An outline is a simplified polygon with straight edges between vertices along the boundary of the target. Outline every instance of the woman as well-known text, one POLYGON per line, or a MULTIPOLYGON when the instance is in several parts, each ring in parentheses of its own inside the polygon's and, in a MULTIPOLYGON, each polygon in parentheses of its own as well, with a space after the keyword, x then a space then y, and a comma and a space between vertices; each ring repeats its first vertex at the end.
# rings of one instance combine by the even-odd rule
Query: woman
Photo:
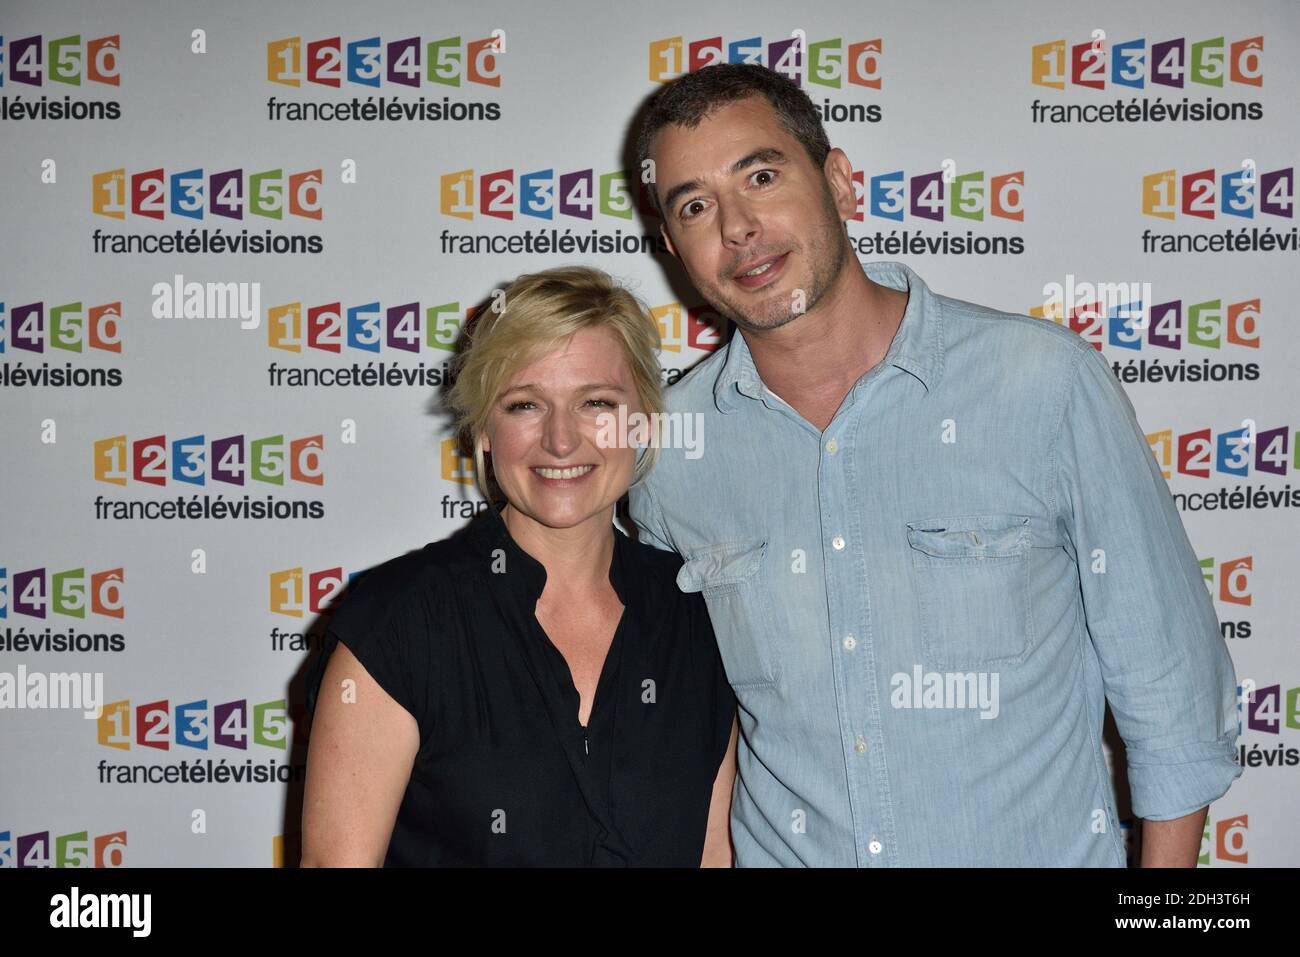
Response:
POLYGON ((655 442, 640 455, 609 424, 661 411, 657 325, 642 304, 598 269, 564 267, 522 276, 470 327, 449 398, 462 434, 472 440, 479 485, 491 506, 459 534, 387 562, 367 573, 331 617, 326 648, 309 683, 308 706, 314 711, 303 814, 303 865, 730 866, 729 811, 735 768, 735 710, 702 597, 675 586, 681 557, 632 541, 612 524, 616 502, 655 464, 655 442))

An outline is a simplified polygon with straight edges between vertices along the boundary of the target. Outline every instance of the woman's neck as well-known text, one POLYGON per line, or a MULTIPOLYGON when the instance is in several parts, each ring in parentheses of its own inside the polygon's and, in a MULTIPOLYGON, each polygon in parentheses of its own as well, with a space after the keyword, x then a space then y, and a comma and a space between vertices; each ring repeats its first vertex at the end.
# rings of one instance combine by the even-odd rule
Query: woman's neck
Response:
POLYGON ((543 566, 547 575, 545 593, 556 594, 590 595, 609 588, 609 572, 615 543, 612 506, 576 525, 564 528, 547 526, 507 504, 500 515, 515 543, 543 566))

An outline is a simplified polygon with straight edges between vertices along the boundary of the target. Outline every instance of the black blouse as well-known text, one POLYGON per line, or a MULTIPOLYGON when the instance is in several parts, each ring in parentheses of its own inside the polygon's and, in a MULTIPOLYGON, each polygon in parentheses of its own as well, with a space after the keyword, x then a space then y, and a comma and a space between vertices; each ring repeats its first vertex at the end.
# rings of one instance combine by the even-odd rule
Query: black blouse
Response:
POLYGON ((488 508, 456 535, 377 566, 358 578, 331 616, 322 653, 308 676, 308 708, 313 714, 327 660, 338 640, 344 643, 381 687, 416 718, 421 742, 387 850, 384 866, 699 866, 712 786, 727 745, 735 706, 702 596, 676 587, 681 557, 631 540, 617 526, 609 580, 625 606, 599 680, 587 727, 578 721, 579 697, 565 660, 535 618, 535 606, 547 578, 544 567, 515 543, 499 513, 504 505, 488 508))

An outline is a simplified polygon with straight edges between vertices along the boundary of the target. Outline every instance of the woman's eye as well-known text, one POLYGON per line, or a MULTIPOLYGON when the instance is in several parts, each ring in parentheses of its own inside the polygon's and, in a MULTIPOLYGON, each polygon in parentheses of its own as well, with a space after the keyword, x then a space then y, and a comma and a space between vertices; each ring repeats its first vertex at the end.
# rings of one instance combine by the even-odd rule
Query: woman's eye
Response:
POLYGON ((608 408, 613 408, 614 404, 613 403, 603 399, 592 399, 588 400, 589 404, 594 404, 608 408))
POLYGON ((507 412, 513 412, 526 406, 531 406, 534 404, 529 400, 520 400, 509 404, 507 407, 507 412))

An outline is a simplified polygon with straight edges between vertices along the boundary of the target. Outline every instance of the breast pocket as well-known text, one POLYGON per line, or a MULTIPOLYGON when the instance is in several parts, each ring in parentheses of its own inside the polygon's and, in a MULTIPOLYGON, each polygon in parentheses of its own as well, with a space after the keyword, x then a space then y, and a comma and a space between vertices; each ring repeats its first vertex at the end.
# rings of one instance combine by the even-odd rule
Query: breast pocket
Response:
POLYGON ((763 585, 767 542, 739 542, 710 546, 689 552, 677 576, 677 584, 684 592, 701 592, 707 605, 728 679, 734 688, 754 688, 776 684, 779 673, 773 630, 773 614, 769 589, 763 585))
POLYGON ((994 514, 926 519, 906 523, 920 623, 921 646, 929 662, 941 670, 971 670, 1015 665, 1027 655, 1034 640, 1029 596, 1029 574, 1036 529, 1041 540, 1047 527, 1028 516, 994 514))

